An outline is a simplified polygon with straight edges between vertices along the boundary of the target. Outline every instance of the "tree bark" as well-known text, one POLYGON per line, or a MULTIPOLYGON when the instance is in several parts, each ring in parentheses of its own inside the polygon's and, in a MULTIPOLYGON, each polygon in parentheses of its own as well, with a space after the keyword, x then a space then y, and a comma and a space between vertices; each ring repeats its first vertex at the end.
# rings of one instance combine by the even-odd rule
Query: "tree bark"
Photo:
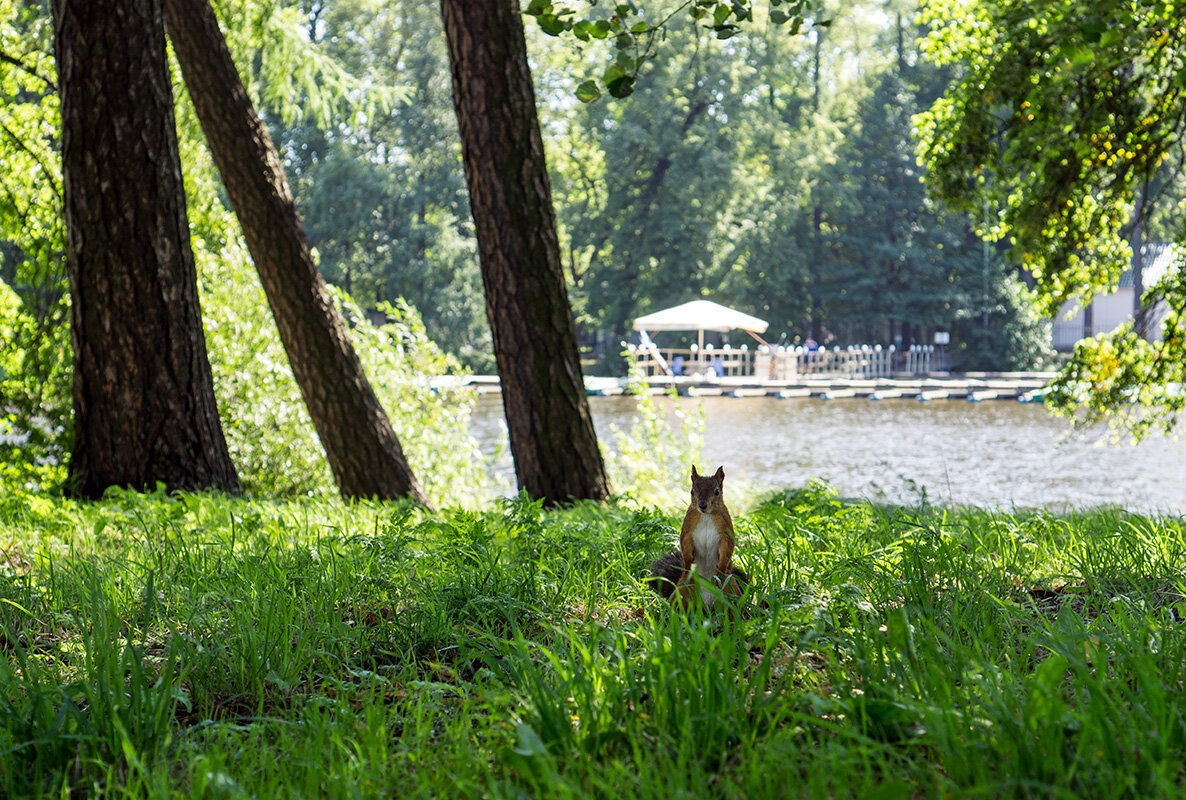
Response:
POLYGON ((55 46, 61 101, 63 169, 67 234, 67 267, 71 290, 71 337, 74 353, 74 443, 70 461, 68 490, 84 497, 99 497, 108 486, 144 488, 238 490, 238 481, 219 422, 203 332, 179 160, 160 0, 54 0, 55 46))
POLYGON ((1143 256, 1145 212, 1147 185, 1142 184, 1137 190, 1129 241, 1132 256, 1131 265, 1133 284, 1132 310, 1134 331, 1138 336, 1148 339, 1149 309, 1142 303, 1145 289, 1144 278, 1144 260, 1143 256))
POLYGON ((208 0, 165 0, 165 17, 184 80, 258 272, 294 374, 340 490, 345 497, 410 498, 427 506, 428 500, 406 460, 397 437, 363 370, 340 316, 315 265, 278 154, 241 81, 208 0))
POLYGON ((556 225, 519 8, 516 0, 441 0, 453 80, 454 104, 462 139, 464 165, 478 241, 488 317, 491 328, 511 446, 519 487, 550 505, 581 499, 603 500, 608 494, 608 483, 585 394, 574 325, 563 276, 556 225))

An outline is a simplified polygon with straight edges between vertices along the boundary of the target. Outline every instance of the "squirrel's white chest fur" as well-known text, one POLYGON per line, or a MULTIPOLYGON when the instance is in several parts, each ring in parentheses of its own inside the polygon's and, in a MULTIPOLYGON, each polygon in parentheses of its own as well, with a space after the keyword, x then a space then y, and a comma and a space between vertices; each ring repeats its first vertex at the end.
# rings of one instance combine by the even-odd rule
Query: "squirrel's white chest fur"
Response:
MULTIPOLYGON (((708 581, 715 579, 719 555, 720 535, 713 517, 709 514, 701 514, 699 522, 693 532, 694 565, 693 570, 708 581)), ((702 599, 707 606, 712 607, 714 597, 708 588, 702 585, 700 588, 702 599)))

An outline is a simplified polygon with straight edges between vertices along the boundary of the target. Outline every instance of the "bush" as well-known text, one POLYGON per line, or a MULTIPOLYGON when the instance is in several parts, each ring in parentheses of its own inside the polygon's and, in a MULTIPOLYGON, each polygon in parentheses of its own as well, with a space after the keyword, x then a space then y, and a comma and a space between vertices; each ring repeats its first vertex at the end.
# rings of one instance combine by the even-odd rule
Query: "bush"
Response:
POLYGON ((680 407, 673 387, 666 403, 661 403, 651 394, 640 368, 634 365, 630 367, 629 392, 636 398, 637 414, 628 432, 612 426, 613 447, 603 449, 611 483, 619 492, 644 505, 668 506, 674 498, 684 498, 690 466, 699 459, 703 447, 705 424, 703 408, 698 405, 692 413, 680 407))
MULTIPOLYGON (((250 492, 276 496, 327 494, 335 491, 330 470, 290 368, 263 290, 242 246, 231 240, 216 254, 198 251, 207 344, 215 380, 215 389, 228 445, 244 486, 250 492)), ((428 339, 419 316, 410 306, 384 307, 389 322, 375 327, 344 291, 332 290, 336 303, 351 325, 350 334, 369 380, 386 410, 411 465, 434 503, 458 503, 461 499, 490 494, 479 448, 468 432, 468 421, 474 398, 471 392, 441 380, 460 368, 428 339)))

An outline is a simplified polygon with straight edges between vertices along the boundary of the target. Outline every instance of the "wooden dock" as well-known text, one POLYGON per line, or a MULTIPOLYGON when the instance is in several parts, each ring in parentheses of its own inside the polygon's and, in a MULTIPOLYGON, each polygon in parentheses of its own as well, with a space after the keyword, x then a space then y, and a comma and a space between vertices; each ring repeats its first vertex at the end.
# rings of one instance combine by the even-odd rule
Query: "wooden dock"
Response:
MULTIPOLYGON (((892 378, 862 379, 827 376, 803 376, 796 380, 775 381, 741 377, 725 377, 714 380, 694 378, 659 376, 648 378, 651 394, 666 394, 673 385, 680 396, 745 398, 764 397, 789 400, 809 398, 823 400, 858 398, 874 401, 898 399, 933 400, 962 400, 973 402, 994 400, 1041 401, 1056 372, 1011 372, 1007 373, 982 373, 903 375, 892 378)), ((627 393, 626 379, 589 376, 585 380, 587 394, 597 396, 619 396, 627 393)), ((498 376, 467 376, 453 381, 473 387, 480 393, 499 393, 498 376)))

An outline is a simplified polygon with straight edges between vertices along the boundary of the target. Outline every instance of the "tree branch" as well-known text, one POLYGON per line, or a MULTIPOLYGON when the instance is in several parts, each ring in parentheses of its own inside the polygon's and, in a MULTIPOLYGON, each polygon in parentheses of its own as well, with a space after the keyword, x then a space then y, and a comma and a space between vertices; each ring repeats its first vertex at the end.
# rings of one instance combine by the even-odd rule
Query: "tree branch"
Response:
POLYGON ((27 64, 19 57, 13 56, 0 49, 0 62, 6 63, 11 65, 31 76, 43 81, 55 94, 58 91, 56 82, 42 74, 35 66, 31 66, 27 64))
POLYGON ((26 153, 38 166, 47 177, 51 189, 57 201, 60 208, 64 208, 64 200, 54 176, 58 174, 56 170, 52 170, 43 160, 40 155, 28 146, 23 139, 8 127, 4 122, 0 121, 0 131, 9 137, 18 148, 26 153))

